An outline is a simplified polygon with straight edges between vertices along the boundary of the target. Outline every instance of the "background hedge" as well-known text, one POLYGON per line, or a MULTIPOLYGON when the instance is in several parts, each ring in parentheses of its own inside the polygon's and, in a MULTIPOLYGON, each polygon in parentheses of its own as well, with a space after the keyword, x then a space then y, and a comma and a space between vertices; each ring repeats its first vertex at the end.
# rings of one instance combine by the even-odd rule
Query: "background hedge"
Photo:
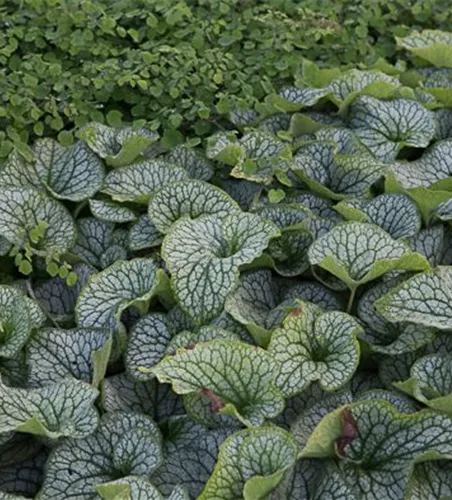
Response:
POLYGON ((167 137, 177 140, 183 122, 181 133, 194 132, 198 135, 209 133, 216 124, 215 114, 255 103, 274 88, 296 81, 303 56, 326 66, 340 65, 371 64, 381 56, 391 60, 395 56, 394 35, 405 35, 412 29, 435 28, 452 31, 452 11, 447 0, 404 0, 388 2, 384 0, 265 0, 119 0, 0 0, 0 157, 6 156, 13 146, 23 149, 25 143, 38 136, 57 136, 62 143, 71 143, 73 127, 94 120, 117 126, 121 121, 146 121, 151 128, 164 130, 167 137))

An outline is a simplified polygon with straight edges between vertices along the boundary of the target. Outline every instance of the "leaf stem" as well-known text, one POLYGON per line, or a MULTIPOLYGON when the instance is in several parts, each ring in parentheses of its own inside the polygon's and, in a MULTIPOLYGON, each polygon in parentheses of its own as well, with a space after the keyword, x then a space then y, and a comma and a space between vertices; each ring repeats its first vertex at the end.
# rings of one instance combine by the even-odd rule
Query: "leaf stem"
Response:
POLYGON ((347 306, 346 312, 350 314, 350 313, 352 309, 356 291, 357 289, 358 288, 354 287, 350 289, 350 294, 347 306))

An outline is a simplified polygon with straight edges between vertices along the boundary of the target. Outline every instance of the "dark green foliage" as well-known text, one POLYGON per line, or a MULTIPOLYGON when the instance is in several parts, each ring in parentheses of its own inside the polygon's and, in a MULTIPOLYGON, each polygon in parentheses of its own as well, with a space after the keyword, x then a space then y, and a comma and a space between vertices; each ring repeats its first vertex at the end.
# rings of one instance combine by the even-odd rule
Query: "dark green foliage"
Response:
POLYGON ((365 0, 358 2, 354 0, 260 0, 120 0, 0 0, 0 156, 5 157, 14 144, 23 150, 31 137, 58 136, 62 143, 71 143, 73 128, 92 120, 117 125, 122 121, 145 121, 166 131, 166 140, 173 143, 181 138, 176 129, 194 129, 197 135, 209 134, 217 125, 217 115, 238 107, 255 103, 275 88, 294 82, 300 70, 302 58, 308 58, 324 65, 371 63, 382 57, 392 59, 395 53, 394 35, 403 36, 412 28, 431 28, 452 29, 452 15, 448 0, 365 0))

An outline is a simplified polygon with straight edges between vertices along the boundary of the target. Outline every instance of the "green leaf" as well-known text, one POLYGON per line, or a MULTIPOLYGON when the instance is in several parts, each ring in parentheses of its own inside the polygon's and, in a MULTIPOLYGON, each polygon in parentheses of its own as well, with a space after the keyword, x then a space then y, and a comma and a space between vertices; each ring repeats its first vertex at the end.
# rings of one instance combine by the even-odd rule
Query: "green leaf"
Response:
POLYGON ((73 330, 51 329, 42 329, 35 333, 28 343, 26 348, 28 364, 30 368, 29 383, 31 387, 39 387, 54 383, 68 376, 90 383, 96 388, 105 375, 111 348, 111 338, 107 330, 78 328, 73 330))
POLYGON ((69 287, 66 281, 58 277, 53 278, 44 282, 40 282, 34 289, 34 293, 37 300, 45 310, 49 312, 56 321, 66 322, 71 319, 74 313, 77 298, 82 288, 88 279, 95 271, 91 266, 82 263, 73 265, 73 271, 77 276, 77 281, 75 285, 69 287))
POLYGON ((407 490, 406 498, 410 500, 422 500, 426 498, 435 498, 446 499, 452 497, 452 462, 449 460, 434 460, 416 464, 410 479, 407 490))
POLYGON ((117 328, 121 314, 124 310, 133 305, 146 307, 148 302, 157 292, 162 283, 163 273, 151 259, 134 259, 130 261, 119 261, 103 271, 92 276, 82 290, 78 298, 76 308, 76 319, 79 327, 111 328, 117 328))
POLYGON ((276 94, 274 94, 267 97, 266 102, 277 110, 284 112, 295 112, 300 110, 305 107, 310 107, 316 104, 321 99, 327 95, 329 89, 308 88, 310 87, 303 88, 289 87, 276 94))
POLYGON ((216 215, 219 217, 224 217, 234 212, 240 211, 238 204, 227 194, 219 188, 205 182, 196 180, 190 180, 188 181, 182 181, 169 184, 154 194, 150 200, 148 214, 158 231, 162 233, 166 234, 174 223, 182 217, 188 217, 192 219, 196 219, 202 215, 216 215))
POLYGON ((91 434, 98 425, 98 414, 94 407, 94 402, 98 395, 98 391, 84 382, 68 378, 38 389, 29 390, 13 388, 0 384, 0 433, 15 431, 45 436, 54 439, 64 436, 76 438, 82 438, 91 434))
POLYGON ((301 392, 308 387, 311 382, 318 381, 322 390, 333 391, 339 389, 351 378, 358 366, 360 351, 357 337, 362 331, 360 324, 351 316, 345 313, 333 311, 324 313, 321 308, 310 303, 300 301, 297 308, 285 318, 282 327, 273 332, 268 350, 280 364, 281 368, 276 378, 276 385, 288 397, 301 392))
POLYGON ((413 54, 438 67, 452 68, 452 58, 450 48, 452 44, 452 34, 448 32, 439 30, 431 30, 427 29, 420 32, 416 31, 405 37, 396 37, 397 46, 407 50, 413 54))
POLYGON ((47 463, 45 478, 38 498, 51 498, 56 500, 84 498, 94 498, 95 487, 122 477, 133 476, 149 477, 152 473, 162 462, 161 437, 157 426, 149 417, 132 413, 118 412, 104 416, 98 429, 85 439, 71 439, 64 441, 54 449, 47 463))
POLYGON ((104 410, 111 413, 119 411, 141 413, 148 415, 157 422, 165 422, 170 418, 184 413, 182 398, 176 395, 168 384, 160 384, 155 378, 148 382, 139 382, 135 381, 123 374, 106 377, 101 384, 101 396, 102 406, 104 410))
MULTIPOLYGON (((450 166, 452 159, 452 140, 444 140, 436 143, 426 150, 422 156, 418 159, 410 162, 406 161, 395 162, 389 165, 389 170, 394 175, 395 179, 403 188, 408 189, 423 187, 427 188, 433 185, 437 186, 439 182, 443 181, 448 183, 448 179, 452 173, 452 167, 450 166)), ((447 184, 443 187, 448 188, 447 184)))
POLYGON ((426 259, 421 255, 411 251, 405 243, 395 240, 384 230, 372 224, 355 222, 347 222, 335 227, 331 231, 314 242, 309 251, 309 259, 312 265, 318 265, 343 281, 351 289, 377 278, 393 269, 410 270, 425 270, 430 267, 426 259))
POLYGON ((173 384, 174 391, 179 394, 188 394, 192 392, 203 392, 211 398, 213 411, 233 415, 246 424, 253 426, 261 425, 265 418, 272 418, 282 411, 284 402, 281 392, 273 385, 277 373, 278 365, 272 356, 262 349, 237 341, 213 340, 208 342, 198 344, 192 349, 178 351, 175 356, 168 357, 161 361, 153 370, 160 382, 169 382, 173 384))
MULTIPOLYGON (((127 476, 123 478, 96 486, 96 489, 102 499, 107 500, 132 500, 136 499, 143 500, 164 500, 163 496, 153 484, 145 478, 137 476, 127 476)), ((168 500, 190 500, 185 490, 178 488, 168 498, 168 500)))
POLYGON ((452 415, 452 357, 447 355, 434 354, 421 357, 411 366, 410 373, 410 378, 402 382, 393 383, 395 387, 409 395, 433 409, 452 415))
POLYGON ((376 302, 376 308, 388 321, 408 321, 418 324, 445 330, 451 329, 452 323, 452 266, 440 266, 432 270, 415 276, 397 286, 376 302))
POLYGON ((222 444, 215 469, 205 488, 199 497, 199 500, 234 500, 239 497, 248 500, 265 498, 283 479, 288 469, 294 465, 296 459, 297 447, 289 433, 277 427, 265 427, 257 429, 249 429, 235 433, 222 444))
POLYGON ((426 411, 407 415, 401 414, 390 404, 380 401, 361 401, 338 409, 324 417, 311 436, 301 455, 305 457, 330 457, 335 455, 340 458, 340 468, 346 483, 356 490, 359 498, 403 498, 415 461, 433 460, 451 454, 451 420, 446 416, 426 411))
POLYGON ((314 141, 299 148, 293 162, 292 169, 297 176, 314 192, 322 196, 333 199, 341 199, 367 195, 371 186, 383 175, 383 165, 379 160, 367 154, 341 154, 336 152, 337 146, 328 141, 314 141))
POLYGON ((102 191, 111 196, 114 200, 122 202, 128 201, 143 204, 147 204, 152 194, 168 184, 188 178, 188 173, 182 167, 163 162, 159 160, 145 161, 116 169, 107 174, 102 191))
POLYGON ((162 243, 163 235, 157 229, 147 214, 144 214, 139 217, 138 221, 131 226, 128 235, 128 248, 133 251, 135 251, 158 246, 162 243))
POLYGON ((214 170, 211 164, 200 154, 194 150, 182 145, 170 150, 164 157, 165 161, 167 162, 183 168, 188 172, 190 178, 204 181, 208 181, 213 176, 214 170))
POLYGON ((419 211, 415 203, 407 195, 391 194, 382 194, 371 200, 361 199, 342 201, 334 207, 337 211, 347 219, 362 222, 367 222, 378 225, 387 232, 395 239, 405 239, 417 234, 421 227, 421 219, 419 211))
POLYGON ((125 206, 110 201, 89 199, 89 204, 92 215, 101 220, 110 222, 119 223, 132 222, 137 220, 137 215, 133 210, 125 206))
POLYGON ((360 96, 352 105, 350 111, 350 125, 362 141, 381 161, 388 162, 394 160, 402 147, 409 146, 418 148, 427 147, 435 134, 434 114, 427 110, 419 103, 413 100, 399 99, 388 101, 384 101, 368 96, 360 96))
POLYGON ((270 339, 272 330, 280 325, 283 319, 289 310, 295 308, 297 299, 312 302, 326 309, 340 309, 340 303, 334 294, 317 282, 306 282, 295 284, 286 280, 272 278, 272 273, 268 270, 261 269, 253 272, 244 273, 238 287, 227 299, 225 305, 226 311, 242 324, 246 326, 257 344, 266 347, 270 339))
POLYGON ((103 125, 99 123, 89 123, 79 131, 78 136, 85 141, 92 150, 105 160, 107 164, 113 167, 119 167, 127 165, 133 162, 148 147, 158 140, 159 136, 155 133, 142 128, 122 127, 124 128, 114 128, 103 125))
POLYGON ((73 245, 76 235, 74 223, 71 216, 63 205, 30 188, 0 188, 0 231, 2 236, 21 248, 26 245, 29 232, 35 228, 41 223, 46 222, 45 232, 38 245, 33 248, 38 252, 56 248, 60 252, 64 252, 73 245))
POLYGON ((165 442, 165 461, 153 476, 152 481, 164 494, 168 495, 177 487, 182 487, 188 490, 191 498, 198 498, 200 493, 208 479, 214 469, 220 445, 236 428, 223 426, 217 429, 208 429, 194 422, 185 415, 170 418, 167 423, 167 438, 165 442))
POLYGON ((263 252, 271 239, 279 234, 277 227, 254 214, 234 213, 221 218, 216 215, 204 216, 195 220, 182 219, 171 228, 162 245, 162 255, 172 276, 172 283, 177 300, 183 309, 199 324, 204 324, 221 312, 227 297, 237 285, 239 274, 239 266, 250 263, 263 252))

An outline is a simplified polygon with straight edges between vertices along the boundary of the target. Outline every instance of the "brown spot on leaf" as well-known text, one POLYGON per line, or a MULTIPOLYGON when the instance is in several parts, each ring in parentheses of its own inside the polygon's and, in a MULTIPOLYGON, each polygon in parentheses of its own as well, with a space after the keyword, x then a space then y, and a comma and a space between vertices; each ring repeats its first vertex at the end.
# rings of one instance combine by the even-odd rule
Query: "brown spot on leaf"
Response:
POLYGON ((205 388, 201 388, 201 393, 205 396, 210 399, 211 403, 211 408, 214 413, 218 413, 224 408, 225 404, 223 400, 222 400, 210 390, 205 388))
POLYGON ((298 317, 302 313, 302 309, 303 309, 301 305, 298 305, 297 308, 296 308, 289 313, 291 316, 298 317))
POLYGON ((345 408, 342 412, 343 432, 342 436, 336 440, 336 446, 337 452, 340 457, 344 457, 345 455, 344 451, 346 446, 350 444, 358 435, 358 427, 356 422, 349 408, 345 408))

